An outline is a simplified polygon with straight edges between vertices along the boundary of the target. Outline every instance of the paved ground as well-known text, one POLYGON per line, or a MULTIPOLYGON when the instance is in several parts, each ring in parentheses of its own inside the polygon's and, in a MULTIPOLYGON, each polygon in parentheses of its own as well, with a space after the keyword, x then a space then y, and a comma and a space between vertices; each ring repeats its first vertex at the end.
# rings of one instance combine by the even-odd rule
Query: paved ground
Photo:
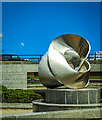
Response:
POLYGON ((32 113, 34 111, 31 109, 2 109, 0 112, 0 114, 4 115, 13 114, 17 114, 28 113, 32 113))

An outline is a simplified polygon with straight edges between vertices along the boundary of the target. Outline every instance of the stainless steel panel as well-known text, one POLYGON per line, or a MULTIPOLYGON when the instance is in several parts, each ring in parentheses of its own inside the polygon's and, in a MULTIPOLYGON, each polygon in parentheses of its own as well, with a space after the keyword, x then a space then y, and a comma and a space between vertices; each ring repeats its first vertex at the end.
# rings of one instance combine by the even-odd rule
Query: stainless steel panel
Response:
POLYGON ((39 77, 41 81, 46 87, 51 88, 57 87, 63 85, 72 88, 83 88, 87 86, 89 82, 88 80, 90 69, 91 68, 89 63, 86 59, 89 53, 90 49, 90 45, 88 41, 87 41, 83 38, 77 35, 71 34, 68 34, 57 37, 55 40, 53 40, 49 47, 48 51, 43 57, 39 65, 38 74, 39 72, 39 77))

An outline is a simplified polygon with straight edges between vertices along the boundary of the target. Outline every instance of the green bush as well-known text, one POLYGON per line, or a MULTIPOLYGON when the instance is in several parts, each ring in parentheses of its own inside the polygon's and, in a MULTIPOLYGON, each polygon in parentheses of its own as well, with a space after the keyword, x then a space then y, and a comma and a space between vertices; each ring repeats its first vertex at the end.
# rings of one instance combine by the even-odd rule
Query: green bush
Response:
POLYGON ((5 90, 7 90, 7 87, 6 86, 2 86, 2 91, 5 90))
POLYGON ((36 94, 33 90, 29 90, 15 89, 16 90, 12 89, 7 89, 6 87, 2 87, 2 102, 5 103, 31 103, 33 100, 42 99, 42 96, 40 94, 36 94))

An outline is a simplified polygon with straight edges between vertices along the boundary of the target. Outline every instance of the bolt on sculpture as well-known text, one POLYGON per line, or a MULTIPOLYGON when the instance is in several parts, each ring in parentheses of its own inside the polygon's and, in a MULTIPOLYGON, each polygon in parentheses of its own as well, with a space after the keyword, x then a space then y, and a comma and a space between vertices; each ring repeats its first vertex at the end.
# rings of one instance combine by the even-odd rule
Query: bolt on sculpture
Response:
POLYGON ((49 47, 48 52, 47 51, 40 62, 38 70, 39 78, 42 84, 47 87, 49 88, 53 88, 58 87, 63 85, 69 87, 69 88, 73 88, 77 89, 78 88, 82 88, 86 87, 89 83, 88 79, 90 71, 90 67, 91 68, 89 63, 86 59, 89 53, 90 49, 90 45, 88 41, 87 41, 83 38, 77 35, 71 34, 67 34, 58 37, 54 40, 52 42, 49 47))

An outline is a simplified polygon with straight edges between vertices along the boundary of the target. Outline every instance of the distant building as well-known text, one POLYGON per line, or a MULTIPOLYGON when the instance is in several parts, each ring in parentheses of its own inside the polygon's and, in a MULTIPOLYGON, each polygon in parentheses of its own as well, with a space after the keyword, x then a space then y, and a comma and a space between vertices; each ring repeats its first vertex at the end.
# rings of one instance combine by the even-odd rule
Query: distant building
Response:
POLYGON ((96 57, 98 60, 102 60, 102 51, 100 51, 98 52, 100 53, 96 52, 95 51, 96 57))

